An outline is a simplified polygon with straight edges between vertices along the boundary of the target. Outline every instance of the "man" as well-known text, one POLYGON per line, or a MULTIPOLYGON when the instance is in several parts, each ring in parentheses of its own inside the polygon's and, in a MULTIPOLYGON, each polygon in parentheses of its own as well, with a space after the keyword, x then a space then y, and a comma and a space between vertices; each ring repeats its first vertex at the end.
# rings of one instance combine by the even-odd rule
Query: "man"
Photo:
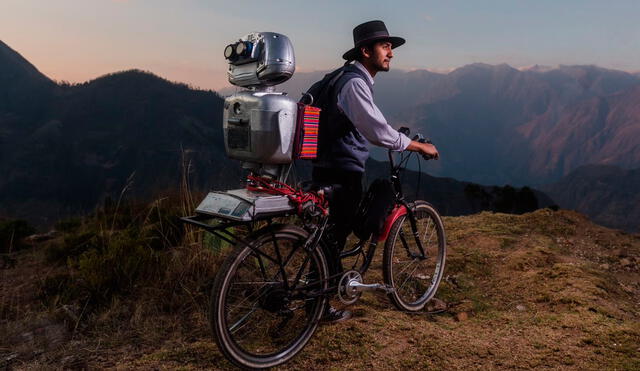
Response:
MULTIPOLYGON (((314 181, 338 185, 330 206, 331 219, 335 226, 331 236, 335 241, 329 253, 334 254, 331 265, 344 246, 347 237, 352 229, 352 223, 362 195, 362 177, 369 154, 368 147, 369 143, 396 151, 414 151, 437 158, 439 154, 434 145, 411 140, 391 127, 373 101, 372 90, 376 74, 381 71, 388 71, 393 54, 393 49, 405 43, 403 38, 390 36, 383 21, 375 20, 359 25, 353 29, 354 47, 342 55, 346 62, 343 74, 337 81, 329 93, 329 99, 326 125, 321 131, 319 158, 315 161, 312 176, 314 181), (355 60, 353 64, 348 63, 355 60)), ((351 314, 347 311, 338 311, 330 307, 325 316, 325 321, 334 322, 350 318, 351 314)), ((332 267, 332 273, 339 271, 342 267, 332 267)))

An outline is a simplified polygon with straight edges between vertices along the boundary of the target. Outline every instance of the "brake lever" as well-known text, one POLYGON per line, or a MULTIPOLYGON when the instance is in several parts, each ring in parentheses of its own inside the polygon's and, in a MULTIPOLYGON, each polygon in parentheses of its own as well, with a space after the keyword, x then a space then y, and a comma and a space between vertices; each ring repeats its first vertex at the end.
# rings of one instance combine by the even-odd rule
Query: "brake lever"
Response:
POLYGON ((407 136, 410 134, 410 129, 407 127, 401 127, 398 129, 398 133, 399 132, 407 136))

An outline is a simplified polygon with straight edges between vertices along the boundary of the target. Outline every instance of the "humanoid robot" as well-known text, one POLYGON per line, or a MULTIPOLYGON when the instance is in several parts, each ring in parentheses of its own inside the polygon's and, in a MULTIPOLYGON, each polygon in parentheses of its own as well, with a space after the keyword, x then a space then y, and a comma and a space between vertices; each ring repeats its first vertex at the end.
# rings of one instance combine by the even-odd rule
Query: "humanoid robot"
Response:
MULTIPOLYGON (((294 160, 294 141, 298 112, 298 102, 282 92, 275 92, 275 86, 291 78, 295 70, 295 58, 292 44, 286 35, 270 32, 254 32, 225 48, 224 55, 229 64, 228 79, 230 83, 246 89, 226 98, 224 104, 223 125, 225 149, 229 158, 241 161, 241 166, 252 174, 284 182, 286 177, 286 171, 294 160)), ((295 208, 288 197, 283 195, 271 195, 244 189, 210 192, 197 208, 196 213, 216 217, 240 221, 248 221, 271 215, 285 213, 295 208)))

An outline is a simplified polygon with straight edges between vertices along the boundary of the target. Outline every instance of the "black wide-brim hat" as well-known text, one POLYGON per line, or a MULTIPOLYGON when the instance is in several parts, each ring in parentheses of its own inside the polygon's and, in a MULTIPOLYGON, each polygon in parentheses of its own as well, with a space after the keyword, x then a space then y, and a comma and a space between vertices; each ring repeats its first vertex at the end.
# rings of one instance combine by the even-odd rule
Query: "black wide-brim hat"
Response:
POLYGON ((372 42, 379 41, 388 41, 392 44, 392 48, 395 48, 404 44, 406 39, 400 37, 390 36, 384 22, 379 20, 374 20, 358 25, 353 29, 354 47, 342 55, 344 60, 355 60, 359 55, 359 48, 372 42))

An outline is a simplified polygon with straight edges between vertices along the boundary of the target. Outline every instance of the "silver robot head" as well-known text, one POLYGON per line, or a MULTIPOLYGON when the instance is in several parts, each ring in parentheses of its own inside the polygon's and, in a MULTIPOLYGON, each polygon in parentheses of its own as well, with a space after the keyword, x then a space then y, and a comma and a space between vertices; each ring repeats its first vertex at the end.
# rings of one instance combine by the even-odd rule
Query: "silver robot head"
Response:
POLYGON ((224 56, 230 65, 227 73, 229 82, 234 85, 247 88, 264 88, 280 84, 291 78, 295 70, 295 60, 293 46, 288 37, 279 33, 267 32, 253 32, 235 43, 227 45, 224 51, 224 56))

